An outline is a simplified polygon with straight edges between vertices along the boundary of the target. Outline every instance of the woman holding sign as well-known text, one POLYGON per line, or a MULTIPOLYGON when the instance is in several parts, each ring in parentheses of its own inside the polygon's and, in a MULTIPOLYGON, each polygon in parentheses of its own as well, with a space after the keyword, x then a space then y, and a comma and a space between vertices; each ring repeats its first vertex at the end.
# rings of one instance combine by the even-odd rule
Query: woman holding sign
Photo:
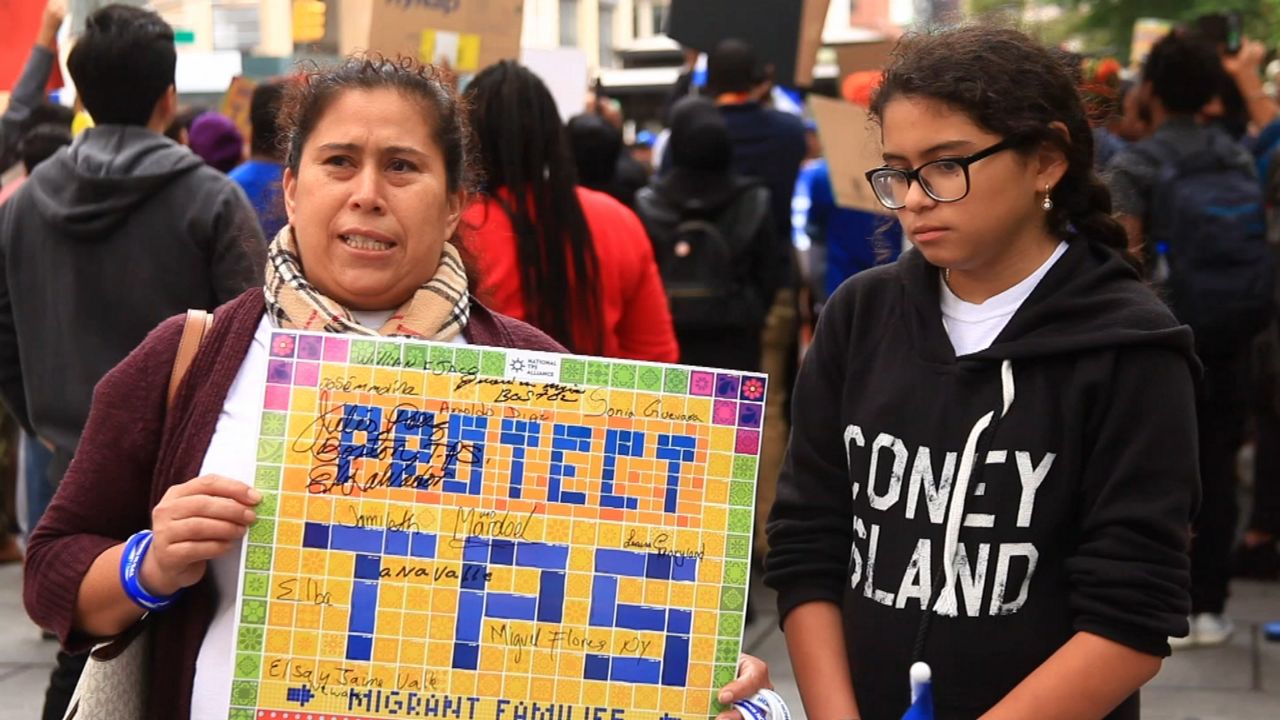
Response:
MULTIPOLYGON (((377 57, 352 59, 332 70, 311 72, 290 88, 282 125, 292 132, 283 184, 289 222, 270 246, 265 292, 254 290, 220 308, 173 399, 165 400, 183 326, 181 317, 166 322, 100 383, 76 459, 31 542, 25 577, 25 604, 36 623, 57 633, 65 647, 78 651, 131 629, 149 609, 150 668, 146 710, 150 718, 227 718, 232 686, 235 615, 242 542, 262 495, 253 488, 259 417, 273 329, 284 328, 371 337, 404 336, 446 342, 560 352, 562 347, 532 327, 489 311, 469 296, 467 271, 456 247, 458 226, 472 180, 466 114, 449 78, 432 68, 377 57)), ((742 678, 725 691, 736 700, 769 683, 763 663, 748 661, 742 678)), ((311 693, 325 681, 284 674, 311 693)), ((326 684, 345 687, 356 682, 345 675, 326 684)))
POLYGON ((904 40, 892 59, 871 110, 881 125, 885 165, 866 176, 880 201, 894 211, 916 246, 895 264, 862 273, 841 286, 827 305, 797 382, 793 433, 769 527, 768 583, 779 590, 780 614, 809 717, 897 720, 910 705, 908 671, 916 661, 930 665, 938 718, 1138 718, 1138 689, 1155 675, 1169 650, 1167 636, 1187 634, 1189 526, 1198 491, 1192 336, 1142 283, 1125 254, 1125 234, 1111 216, 1109 195, 1093 171, 1093 137, 1071 75, 1046 50, 1015 30, 969 27, 904 40))

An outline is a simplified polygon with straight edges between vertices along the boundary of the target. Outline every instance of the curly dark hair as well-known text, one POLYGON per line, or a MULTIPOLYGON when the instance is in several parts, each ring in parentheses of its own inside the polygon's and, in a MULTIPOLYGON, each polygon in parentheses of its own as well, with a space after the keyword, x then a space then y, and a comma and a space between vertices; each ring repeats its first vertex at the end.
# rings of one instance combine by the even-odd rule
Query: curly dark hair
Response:
POLYGON ((1102 242, 1133 262, 1127 251, 1127 238, 1123 228, 1112 216, 1111 194, 1094 169, 1094 143, 1091 127, 1076 84, 1064 65, 1046 48, 1018 30, 990 25, 970 25, 927 34, 908 35, 896 46, 871 107, 873 117, 882 123, 885 106, 899 96, 933 99, 969 116, 979 126, 995 134, 1018 140, 1021 153, 1029 154, 1045 143, 1063 151, 1069 167, 1052 194, 1054 208, 1046 214, 1049 227, 1054 234, 1069 240, 1075 233, 1102 242), (1069 137, 1049 126, 1056 121, 1066 126, 1069 137))
POLYGON ((445 69, 423 64, 412 58, 403 56, 389 57, 370 53, 351 56, 332 68, 323 68, 312 65, 286 86, 278 123, 279 130, 286 139, 286 164, 296 175, 304 145, 325 111, 338 95, 347 90, 393 89, 419 104, 432 120, 433 138, 443 153, 446 173, 446 185, 449 192, 472 191, 477 184, 471 149, 471 133, 466 105, 455 89, 454 77, 445 69))
POLYGON ((1153 84, 1152 91, 1169 113, 1187 115, 1194 114, 1211 101, 1222 85, 1224 71, 1215 48, 1204 39, 1183 31, 1173 31, 1157 42, 1152 48, 1144 65, 1142 79, 1153 84))

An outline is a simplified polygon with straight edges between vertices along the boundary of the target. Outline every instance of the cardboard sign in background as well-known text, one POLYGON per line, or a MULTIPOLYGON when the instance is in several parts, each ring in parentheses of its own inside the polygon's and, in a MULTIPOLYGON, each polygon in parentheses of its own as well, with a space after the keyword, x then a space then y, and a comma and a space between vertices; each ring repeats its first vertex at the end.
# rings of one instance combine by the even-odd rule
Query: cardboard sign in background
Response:
POLYGON ((424 62, 433 63, 444 57, 456 71, 464 73, 475 72, 501 60, 519 58, 523 16, 523 0, 345 0, 342 6, 340 50, 345 54, 360 50, 369 50, 388 55, 401 54, 415 57, 424 62))
POLYGON ((254 80, 242 76, 236 76, 232 80, 219 105, 219 112, 233 121, 247 143, 251 141, 252 135, 251 108, 252 96, 257 84, 254 80))
POLYGON ((670 11, 668 35, 681 44, 709 54, 721 40, 732 38, 740 39, 753 45, 760 62, 774 65, 776 83, 794 87, 805 87, 811 84, 825 18, 830 0, 673 0, 670 11))
POLYGON ((841 79, 855 72, 869 70, 882 69, 887 62, 893 49, 897 45, 897 40, 888 39, 872 42, 841 45, 836 48, 837 61, 841 79))
POLYGON ((884 165, 879 130, 865 110, 851 103, 812 94, 809 99, 811 112, 817 123, 824 156, 828 162, 832 187, 837 206, 889 215, 889 211, 880 204, 865 177, 867 170, 884 165))

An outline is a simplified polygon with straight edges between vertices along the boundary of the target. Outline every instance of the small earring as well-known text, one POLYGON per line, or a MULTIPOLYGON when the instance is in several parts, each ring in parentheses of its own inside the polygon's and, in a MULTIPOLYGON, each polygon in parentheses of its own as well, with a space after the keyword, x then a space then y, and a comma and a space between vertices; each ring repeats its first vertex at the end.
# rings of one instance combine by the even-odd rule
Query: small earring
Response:
POLYGON ((1052 189, 1050 185, 1046 185, 1045 197, 1044 198, 1041 205, 1044 211, 1050 211, 1054 208, 1054 204, 1050 194, 1052 189))

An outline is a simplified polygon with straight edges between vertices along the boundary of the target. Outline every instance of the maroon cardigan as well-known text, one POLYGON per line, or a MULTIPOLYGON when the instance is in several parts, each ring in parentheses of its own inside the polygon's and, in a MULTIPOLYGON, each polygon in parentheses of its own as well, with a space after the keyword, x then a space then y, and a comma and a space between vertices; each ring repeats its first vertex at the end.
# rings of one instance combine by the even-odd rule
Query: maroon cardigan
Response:
MULTIPOLYGON (((24 570, 24 602, 29 615, 40 626, 56 633, 69 652, 87 651, 97 640, 72 629, 76 600, 81 582, 97 556, 150 524, 150 513, 168 488, 198 475, 223 405, 266 308, 261 289, 251 290, 217 309, 213 325, 175 397, 170 417, 166 417, 166 391, 183 325, 183 316, 171 318, 152 331, 142 344, 102 379, 95 389, 91 411, 74 460, 31 539, 24 570)), ((198 653, 216 607, 216 595, 208 574, 166 611, 150 616, 151 668, 147 717, 156 720, 188 718, 198 653)), ((548 336, 526 324, 495 313, 474 302, 464 336, 470 344, 556 352, 565 350, 548 336)))

